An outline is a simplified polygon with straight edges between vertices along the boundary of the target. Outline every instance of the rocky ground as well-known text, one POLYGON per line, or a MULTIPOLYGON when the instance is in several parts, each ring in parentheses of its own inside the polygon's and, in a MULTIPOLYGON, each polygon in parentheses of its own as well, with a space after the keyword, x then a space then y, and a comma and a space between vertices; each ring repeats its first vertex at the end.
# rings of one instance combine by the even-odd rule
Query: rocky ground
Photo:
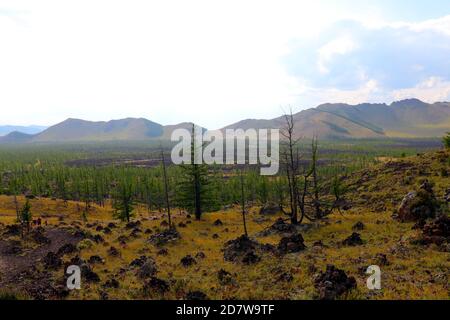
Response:
POLYGON ((450 225, 448 215, 450 196, 450 153, 442 151, 389 161, 344 178, 348 189, 346 208, 320 221, 310 222, 294 228, 276 208, 253 207, 248 214, 249 237, 244 236, 239 208, 231 208, 218 212, 205 214, 201 221, 196 221, 186 213, 178 211, 174 214, 176 229, 169 230, 165 215, 139 208, 136 216, 131 223, 122 223, 111 219, 111 207, 93 207, 85 222, 77 210, 78 203, 46 199, 35 199, 31 201, 34 218, 42 217, 43 226, 34 228, 23 237, 14 223, 14 206, 11 198, 0 195, 0 297, 12 297, 36 299, 450 299, 450 225), (68 291, 65 286, 67 265, 78 264, 82 271, 82 290, 68 291), (382 290, 370 290, 366 287, 367 269, 371 264, 380 266, 382 273, 382 290))

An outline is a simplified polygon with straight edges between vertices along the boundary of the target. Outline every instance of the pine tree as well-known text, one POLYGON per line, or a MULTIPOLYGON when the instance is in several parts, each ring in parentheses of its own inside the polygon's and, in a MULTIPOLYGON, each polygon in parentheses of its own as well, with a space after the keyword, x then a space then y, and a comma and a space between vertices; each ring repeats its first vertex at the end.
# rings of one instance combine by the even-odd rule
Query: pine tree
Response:
POLYGON ((196 220, 200 220, 204 210, 207 210, 214 206, 210 194, 210 181, 207 168, 205 164, 196 164, 194 161, 197 152, 201 152, 201 146, 196 146, 195 141, 195 125, 193 124, 192 129, 191 152, 191 163, 181 165, 182 170, 181 179, 178 190, 178 205, 191 213, 195 213, 196 220))
POLYGON ((135 214, 133 213, 134 209, 134 197, 132 183, 124 179, 117 187, 117 188, 113 194, 113 206, 115 210, 114 214, 114 218, 120 219, 121 221, 125 221, 130 222, 131 217, 135 214))
POLYGON ((30 226, 30 224, 32 220, 31 206, 28 199, 27 200, 20 212, 22 227, 25 226, 26 226, 27 232, 29 232, 30 226))

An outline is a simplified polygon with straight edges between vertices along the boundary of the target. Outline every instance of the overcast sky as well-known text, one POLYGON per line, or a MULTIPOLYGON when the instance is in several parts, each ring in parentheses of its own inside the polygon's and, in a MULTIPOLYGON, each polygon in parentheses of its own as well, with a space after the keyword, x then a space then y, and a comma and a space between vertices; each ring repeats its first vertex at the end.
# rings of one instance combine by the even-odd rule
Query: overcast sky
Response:
POLYGON ((290 105, 297 111, 325 102, 391 102, 402 98, 416 97, 430 102, 450 100, 450 1, 446 0, 356 0, 324 1, 204 0, 117 1, 111 0, 44 1, 0 0, 0 124, 34 124, 51 125, 70 117, 91 120, 107 120, 128 117, 144 117, 163 124, 173 124, 184 121, 192 121, 209 128, 218 128, 245 118, 272 118, 280 115, 283 107, 290 105))

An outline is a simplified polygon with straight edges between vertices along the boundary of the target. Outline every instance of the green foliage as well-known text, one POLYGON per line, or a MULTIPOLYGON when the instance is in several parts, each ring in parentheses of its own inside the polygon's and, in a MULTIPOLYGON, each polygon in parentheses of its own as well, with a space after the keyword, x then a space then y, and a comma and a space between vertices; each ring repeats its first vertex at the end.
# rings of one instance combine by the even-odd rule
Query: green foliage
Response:
POLYGON ((132 183, 128 179, 124 179, 126 180, 121 181, 113 194, 113 206, 115 210, 114 214, 114 218, 129 222, 131 218, 134 214, 133 212, 135 203, 134 202, 134 196, 132 183))
POLYGON ((21 222, 26 225, 27 225, 28 227, 32 220, 31 206, 28 199, 27 198, 26 202, 20 212, 20 214, 21 222))
POLYGON ((443 137, 443 142, 444 146, 446 149, 450 149, 450 132, 448 132, 446 136, 443 137))

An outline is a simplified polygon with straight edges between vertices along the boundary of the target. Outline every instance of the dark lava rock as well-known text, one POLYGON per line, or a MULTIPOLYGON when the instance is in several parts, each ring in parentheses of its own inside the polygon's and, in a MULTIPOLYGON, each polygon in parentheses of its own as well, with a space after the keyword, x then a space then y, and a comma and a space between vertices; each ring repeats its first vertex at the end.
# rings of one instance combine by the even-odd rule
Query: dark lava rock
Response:
POLYGON ((101 235, 97 234, 93 236, 92 239, 94 242, 99 243, 103 243, 104 241, 103 237, 101 235))
POLYGON ((180 235, 176 229, 172 228, 159 233, 157 233, 149 237, 148 242, 152 244, 157 246, 161 246, 166 244, 177 240, 180 239, 180 235))
POLYGON ((140 237, 140 233, 142 233, 142 230, 138 228, 135 228, 135 230, 134 228, 130 234, 130 237, 136 238, 140 237))
POLYGON ((201 252, 198 252, 195 256, 195 258, 202 259, 206 258, 206 257, 205 253, 200 251, 201 252))
POLYGON ((165 248, 160 249, 157 253, 158 255, 167 256, 168 254, 168 250, 165 248))
POLYGON ((119 250, 114 247, 110 247, 109 251, 108 249, 108 254, 111 256, 116 257, 120 256, 120 254, 119 250))
POLYGON ((365 229, 365 225, 360 221, 359 221, 353 225, 352 230, 355 231, 361 231, 365 229))
POLYGON ((262 215, 274 215, 279 213, 282 212, 282 211, 279 205, 270 203, 266 204, 262 207, 261 208, 259 212, 262 215))
POLYGON ((257 242, 252 240, 246 236, 242 235, 236 239, 229 241, 225 243, 224 252, 224 260, 232 262, 239 262, 248 264, 259 259, 255 253, 255 249, 256 250, 262 246, 257 242))
POLYGON ((343 240, 342 244, 345 246, 358 246, 363 244, 363 242, 361 238, 359 233, 355 233, 354 231, 354 233, 344 240, 343 240))
POLYGON ((218 239, 219 237, 219 235, 217 234, 213 234, 212 238, 214 239, 218 239))
POLYGON ((144 232, 146 234, 151 234, 154 232, 152 230, 147 228, 144 232))
POLYGON ((378 253, 375 257, 375 261, 377 265, 382 266, 390 265, 389 264, 389 262, 387 258, 386 254, 378 253))
POLYGON ((142 256, 140 257, 135 259, 130 263, 130 267, 142 267, 148 259, 146 256, 142 256))
POLYGON ((120 284, 116 279, 112 278, 110 279, 109 279, 104 283, 103 287, 108 288, 112 288, 116 289, 120 287, 120 284))
POLYGON ((21 235, 21 231, 22 229, 20 225, 18 224, 14 224, 12 225, 7 225, 6 228, 5 233, 4 231, 3 235, 8 236, 17 236, 21 235))
POLYGON ((102 231, 104 228, 101 226, 97 226, 95 230, 98 232, 102 231))
POLYGON ((263 237, 268 236, 274 234, 283 234, 281 235, 288 234, 297 233, 298 229, 297 231, 297 227, 289 223, 286 223, 282 218, 278 218, 273 225, 258 234, 258 236, 262 236, 263 237))
POLYGON ((98 255, 94 255, 92 256, 88 259, 88 262, 91 264, 103 264, 104 262, 104 260, 98 255))
POLYGON ((18 255, 22 253, 22 251, 23 251, 21 242, 17 240, 9 240, 2 250, 2 252, 0 253, 7 255, 18 255))
POLYGON ((104 227, 106 228, 103 228, 102 232, 105 234, 111 234, 112 232, 112 230, 108 227, 104 227))
POLYGON ((398 209, 398 212, 395 217, 402 222, 408 222, 421 220, 425 220, 429 218, 434 218, 436 214, 437 209, 439 206, 435 196, 433 192, 432 185, 426 180, 420 187, 417 192, 411 192, 406 195, 403 199, 398 209))
POLYGON ((208 300, 208 298, 206 294, 200 291, 191 291, 187 293, 185 298, 187 299, 185 300, 208 300))
POLYGON ((169 225, 169 223, 165 220, 163 220, 160 224, 161 227, 168 227, 169 225))
POLYGON ((137 276, 142 279, 145 279, 153 276, 158 272, 156 264, 154 260, 150 258, 148 258, 145 263, 141 266, 137 272, 137 276))
POLYGON ((149 280, 145 282, 143 289, 145 294, 149 294, 153 292, 156 292, 160 294, 163 294, 168 291, 170 287, 168 282, 164 280, 154 277, 150 277, 150 279, 149 280))
POLYGON ((97 273, 94 272, 91 267, 87 264, 83 264, 81 267, 81 273, 84 281, 91 283, 96 283, 100 282, 100 279, 97 273))
POLYGON ((231 274, 223 269, 220 269, 217 274, 218 280, 221 285, 228 285, 232 283, 233 282, 233 278, 231 274))
POLYGON ((182 228, 186 228, 187 226, 185 223, 181 222, 178 224, 178 227, 182 228))
POLYGON ((140 221, 136 221, 134 222, 130 222, 126 224, 125 228, 128 229, 133 229, 140 226, 141 224, 141 222, 140 221))
POLYGON ((307 248, 304 244, 304 240, 301 234, 297 233, 290 236, 282 238, 279 243, 278 245, 278 249, 279 253, 283 254, 300 252, 301 251, 307 248))
POLYGON ((70 254, 74 253, 78 251, 76 246, 73 244, 69 243, 62 246, 58 249, 57 254, 58 256, 62 256, 66 254, 70 254))
POLYGON ((450 242, 450 218, 446 215, 442 215, 437 218, 424 226, 422 230, 422 236, 424 244, 429 244, 433 243, 437 245, 440 245, 447 242, 450 242))
POLYGON ((261 259, 254 251, 250 251, 246 253, 245 254, 242 259, 242 263, 248 265, 254 264, 259 262, 261 259))
POLYGON ((218 219, 213 223, 215 227, 216 226, 222 226, 223 224, 223 222, 219 219, 218 219))
POLYGON ((51 243, 51 240, 47 237, 45 236, 45 232, 44 228, 40 227, 34 229, 30 232, 30 236, 33 241, 39 244, 47 244, 51 243))
POLYGON ((120 235, 117 239, 118 242, 123 245, 126 244, 129 239, 128 237, 124 235, 120 235))
POLYGON ((111 222, 106 226, 110 229, 116 228, 116 224, 115 224, 112 222, 111 222))
POLYGON ((43 258, 43 262, 46 268, 52 270, 58 269, 58 268, 62 266, 62 261, 60 257, 56 254, 53 252, 48 252, 46 256, 43 258))
POLYGON ((186 255, 188 256, 183 257, 180 262, 181 262, 181 263, 184 267, 188 267, 193 265, 197 263, 195 259, 190 255, 186 255))
POLYGON ((292 282, 294 278, 292 274, 289 272, 285 272, 283 273, 278 277, 276 281, 279 282, 292 282))
POLYGON ((319 276, 315 280, 315 286, 318 291, 319 295, 319 299, 324 300, 333 300, 348 292, 353 289, 355 289, 357 285, 354 277, 348 277, 344 271, 339 269, 332 265, 328 265, 325 272, 321 272, 319 276))

